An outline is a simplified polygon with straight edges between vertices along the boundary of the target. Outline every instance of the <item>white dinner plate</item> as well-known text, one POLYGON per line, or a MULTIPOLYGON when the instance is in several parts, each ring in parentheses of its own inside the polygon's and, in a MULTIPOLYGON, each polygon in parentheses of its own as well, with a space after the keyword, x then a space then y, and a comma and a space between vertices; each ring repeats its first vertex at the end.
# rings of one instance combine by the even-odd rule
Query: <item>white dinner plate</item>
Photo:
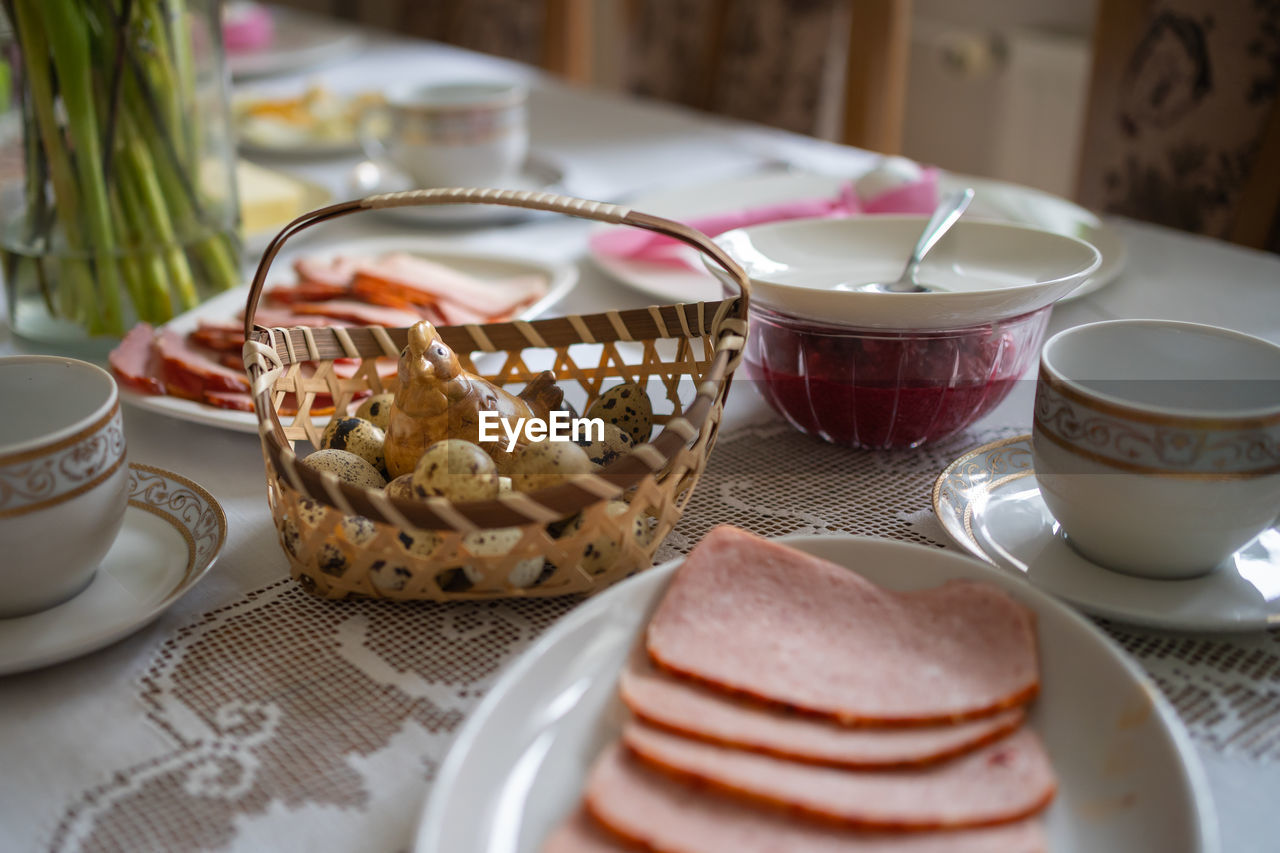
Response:
POLYGON ((1131 624, 1168 629, 1217 632, 1258 630, 1280 625, 1280 528, 1272 528, 1256 538, 1210 574, 1186 580, 1160 580, 1137 577, 1108 570, 1084 558, 1073 549, 1040 496, 1033 469, 1030 434, 986 444, 963 455, 945 469, 936 482, 933 495, 934 512, 954 542, 995 566, 1025 574, 1033 585, 1093 615, 1131 624))
MULTIPOLYGON (((1000 181, 942 173, 939 189, 943 192, 968 185, 977 191, 966 216, 1023 224, 1082 239, 1096 246, 1103 258, 1097 272, 1061 301, 1075 299, 1093 292, 1116 279, 1127 261, 1124 240, 1118 231, 1081 206, 1049 193, 1000 181)), ((684 221, 728 210, 756 207, 805 198, 834 197, 849 177, 793 172, 770 172, 644 194, 627 200, 626 205, 635 210, 684 221)), ((721 298, 720 284, 703 269, 695 249, 687 250, 686 256, 692 268, 616 258, 589 251, 594 263, 621 282, 666 301, 683 302, 721 298)), ((596 231, 615 226, 595 225, 596 231)))
POLYGON ((150 466, 130 464, 129 503, 120 532, 89 585, 70 600, 34 614, 0 620, 0 675, 22 672, 75 658, 106 646, 149 624, 204 576, 214 562, 226 540, 226 520, 222 508, 206 490, 184 477, 150 466))
MULTIPOLYGON (((799 536, 782 539, 800 549, 858 570, 872 581, 896 590, 930 587, 954 578, 978 579, 1001 587, 1036 612, 1043 687, 1029 720, 1043 738, 1059 776, 1060 790, 1045 819, 1052 851, 1181 853, 1218 850, 1216 820, 1205 776, 1186 731, 1156 687, 1124 653, 1096 627, 1060 603, 1017 578, 966 557, 923 546, 867 537, 799 536)), ((416 839, 416 852, 535 853, 550 830, 579 803, 586 772, 597 753, 618 736, 623 713, 615 692, 618 673, 677 567, 679 559, 629 579, 570 612, 510 666, 463 726, 435 781, 416 839)))
MULTIPOLYGON (((397 251, 417 254, 475 276, 493 278, 535 274, 544 277, 547 283, 546 294, 517 315, 517 319, 530 320, 542 315, 565 297, 578 282, 578 267, 569 263, 553 263, 521 256, 459 250, 449 241, 409 237, 388 237, 349 241, 312 250, 304 248, 274 261, 266 286, 293 283, 292 258, 304 256, 324 260, 339 254, 377 255, 397 251)), ((247 433, 258 433, 258 421, 254 413, 223 409, 179 397, 145 394, 120 386, 121 399, 139 408, 187 421, 247 433)), ((174 318, 162 327, 184 335, 195 329, 202 320, 224 322, 241 318, 247 300, 248 284, 227 291, 174 318)))
MULTIPOLYGON (((374 210, 371 214, 400 224, 437 227, 474 227, 495 225, 549 215, 544 211, 501 205, 453 204, 445 205, 393 207, 374 210)), ((356 197, 417 189, 412 178, 382 161, 364 160, 353 169, 348 181, 351 193, 356 197)), ((529 157, 518 175, 496 188, 566 194, 563 169, 548 159, 535 155, 529 157)))

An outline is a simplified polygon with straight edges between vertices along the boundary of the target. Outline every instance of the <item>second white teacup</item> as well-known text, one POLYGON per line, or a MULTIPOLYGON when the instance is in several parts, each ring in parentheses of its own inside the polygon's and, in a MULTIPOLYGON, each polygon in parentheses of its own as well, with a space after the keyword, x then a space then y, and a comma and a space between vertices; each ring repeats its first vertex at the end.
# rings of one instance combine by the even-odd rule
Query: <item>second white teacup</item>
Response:
POLYGON ((1133 574, 1157 578, 1190 578, 1213 569, 1273 523, 1280 512, 1280 347, 1258 338, 1210 326, 1159 320, 1121 320, 1077 326, 1053 337, 1043 349, 1037 387, 1033 431, 1033 462, 1042 497, 1076 550, 1098 564, 1133 574))
POLYGON ((511 183, 520 173, 528 153, 527 89, 519 83, 474 81, 434 84, 404 89, 388 95, 386 106, 367 117, 361 127, 362 143, 370 159, 386 161, 412 178, 419 187, 462 186, 500 187, 511 183))

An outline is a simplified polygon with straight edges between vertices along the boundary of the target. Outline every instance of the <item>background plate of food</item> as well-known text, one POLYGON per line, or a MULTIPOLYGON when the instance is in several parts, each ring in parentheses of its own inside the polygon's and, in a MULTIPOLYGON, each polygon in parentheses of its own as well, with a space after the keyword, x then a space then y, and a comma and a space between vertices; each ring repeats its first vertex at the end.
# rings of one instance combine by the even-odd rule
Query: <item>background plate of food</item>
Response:
MULTIPOLYGON (((793 171, 762 173, 655 191, 627 199, 628 207, 690 223, 713 236, 727 229, 714 227, 721 219, 729 228, 769 221, 775 217, 848 215, 842 201, 854 194, 867 215, 878 213, 930 213, 937 197, 888 198, 912 187, 891 183, 896 176, 881 167, 856 177, 793 171), (890 207, 878 210, 876 203, 888 199, 890 207), (819 213, 822 204, 831 210, 819 213)), ((977 191, 966 217, 1011 222, 1075 237, 1095 245, 1102 256, 1100 269, 1063 301, 1082 297, 1110 283, 1122 272, 1126 259, 1125 244, 1117 230, 1083 207, 1049 193, 1016 184, 917 168, 916 179, 936 174, 933 185, 939 195, 968 185, 977 191)), ((681 249, 666 258, 646 258, 610 251, 609 233, 619 228, 603 224, 593 227, 589 253, 595 263, 616 280, 668 302, 720 298, 720 285, 704 268, 694 252, 681 249)), ((910 163, 899 158, 890 158, 890 164, 910 163)))
POLYGON ((660 836, 676 832, 681 850, 865 849, 994 849, 1181 853, 1218 850, 1216 819, 1203 770, 1185 729, 1151 680, 1091 622, 1019 579, 971 558, 913 544, 866 537, 796 536, 770 542, 730 528, 716 528, 689 555, 633 577, 580 606, 558 623, 511 666, 469 717, 435 779, 414 849, 528 853, 576 849, 631 850, 610 833, 622 832, 643 845, 669 850, 660 836), (852 681, 867 689, 845 693, 885 709, 941 702, 927 725, 944 730, 1020 710, 1015 729, 923 763, 867 766, 888 732, 897 747, 929 730, 917 715, 913 727, 850 728, 809 714, 852 681), (956 808, 976 808, 980 780, 941 794, 938 775, 1015 771, 1027 783, 1004 787, 966 831, 956 808), (853 632, 859 641, 840 679, 817 678, 853 632), (947 716, 964 702, 983 702, 995 676, 995 695, 1020 699, 985 706, 988 715, 947 716), (790 781, 824 779, 791 808, 774 808, 790 781), (884 778, 853 780, 865 798, 829 796, 850 783, 828 777, 850 772, 884 778), (746 694, 775 701, 795 695, 808 715, 738 698, 746 694), (1018 742, 1040 755, 1040 780, 1015 753, 1018 742), (1027 807, 998 819, 991 810, 1025 798, 1027 807), (722 671, 730 690, 714 690, 708 667, 722 671), (913 797, 904 789, 918 781, 934 786, 913 797), (807 562, 777 542, 833 564, 807 562), (931 828, 907 822, 910 815, 935 820, 931 828), (783 772, 747 772, 775 761, 783 772), (696 573, 685 571, 710 542, 696 573), (900 843, 905 826, 920 845, 900 843), (836 744, 844 756, 813 753, 836 744), (860 754, 858 769, 849 770, 851 748, 860 754), (1026 796, 1033 787, 1043 787, 1049 797, 1026 796), (881 687, 860 684, 874 673, 881 687), (919 651, 939 656, 928 666, 919 651))
MULTIPOLYGON (((292 270, 269 279, 256 319, 265 326, 364 326, 405 327, 424 319, 441 326, 537 318, 561 300, 577 284, 578 267, 514 255, 458 250, 452 242, 400 237, 350 241, 324 249, 302 249, 277 261, 277 268, 292 270)), ((226 292, 154 329, 146 324, 137 324, 108 358, 124 399, 137 407, 176 418, 254 434, 258 429, 242 364, 242 319, 248 292, 247 285, 226 292)), ((387 358, 386 377, 395 375, 395 361, 387 358)))

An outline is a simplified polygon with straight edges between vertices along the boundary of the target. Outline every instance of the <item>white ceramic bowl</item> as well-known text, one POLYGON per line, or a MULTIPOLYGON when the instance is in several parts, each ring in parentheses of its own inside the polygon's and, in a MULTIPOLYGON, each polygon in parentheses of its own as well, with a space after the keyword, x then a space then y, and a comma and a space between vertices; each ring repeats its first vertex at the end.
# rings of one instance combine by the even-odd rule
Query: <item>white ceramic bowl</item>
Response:
POLYGON ((1206 325, 1154 320, 1120 320, 1078 326, 1055 335, 1043 348, 1033 423, 1033 463, 1043 499, 1077 551, 1100 565, 1148 577, 1185 579, 1211 570, 1273 523, 1280 512, 1280 347, 1258 338, 1206 325))
POLYGON ((127 504, 128 470, 124 435, 115 381, 105 370, 87 362, 53 356, 19 356, 0 359, 0 400, 4 401, 0 433, 0 618, 34 612, 61 603, 85 587, 119 532, 127 504))
MULTIPOLYGON (((923 216, 869 216, 839 219, 804 219, 765 224, 726 232, 715 239, 743 267, 752 280, 753 298, 762 305, 794 317, 861 328, 912 330, 959 329, 1029 313, 1057 301, 1081 285, 1100 264, 1100 255, 1092 245, 1074 238, 1013 224, 962 220, 934 247, 919 269, 918 281, 943 288, 948 292, 897 294, 841 290, 864 283, 896 281, 928 218, 923 216)), ((723 273, 709 263, 708 268, 723 280, 723 273)))

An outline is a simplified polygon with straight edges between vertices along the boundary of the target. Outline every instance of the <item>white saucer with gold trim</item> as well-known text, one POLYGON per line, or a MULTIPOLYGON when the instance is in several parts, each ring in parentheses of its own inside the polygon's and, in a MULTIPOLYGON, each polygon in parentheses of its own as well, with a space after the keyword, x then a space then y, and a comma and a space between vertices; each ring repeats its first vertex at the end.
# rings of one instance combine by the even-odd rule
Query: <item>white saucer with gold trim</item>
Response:
POLYGON ((74 658, 113 643, 151 622, 203 577, 226 542, 226 517, 220 505, 205 489, 183 477, 151 466, 129 465, 128 504, 122 528, 89 585, 76 596, 56 606, 32 614, 0 620, 0 675, 25 671, 74 658))
POLYGON ((961 456, 944 470, 934 485, 933 505, 936 516, 953 540, 971 553, 996 566, 1024 573, 1031 583, 1092 615, 1135 625, 1182 630, 1223 632, 1256 630, 1280 626, 1280 527, 1270 528, 1206 575, 1184 580, 1153 580, 1109 570, 1089 561, 1073 549, 1040 496, 1033 469, 1030 434, 986 444, 961 456))

